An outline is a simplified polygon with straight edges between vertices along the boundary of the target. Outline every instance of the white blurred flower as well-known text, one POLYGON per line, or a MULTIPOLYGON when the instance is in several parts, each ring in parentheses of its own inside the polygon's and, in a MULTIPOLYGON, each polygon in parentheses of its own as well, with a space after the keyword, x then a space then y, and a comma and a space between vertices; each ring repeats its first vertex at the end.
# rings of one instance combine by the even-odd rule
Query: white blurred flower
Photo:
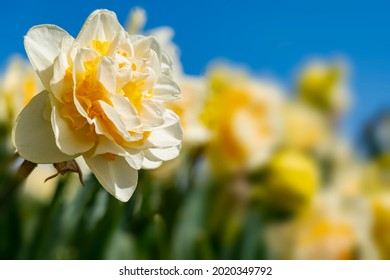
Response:
POLYGON ((25 108, 20 115, 15 125, 13 139, 20 155, 27 160, 37 163, 55 163, 69 160, 82 156, 91 170, 105 189, 121 201, 128 201, 137 186, 137 171, 141 168, 156 168, 164 161, 176 157, 179 153, 182 135, 182 131, 178 116, 166 108, 163 103, 178 98, 180 90, 172 78, 170 59, 161 49, 155 38, 128 34, 118 22, 114 13, 106 10, 97 10, 89 16, 76 39, 72 38, 67 32, 54 25, 43 25, 32 27, 25 38, 25 47, 31 63, 39 75, 46 90, 37 95, 25 108))

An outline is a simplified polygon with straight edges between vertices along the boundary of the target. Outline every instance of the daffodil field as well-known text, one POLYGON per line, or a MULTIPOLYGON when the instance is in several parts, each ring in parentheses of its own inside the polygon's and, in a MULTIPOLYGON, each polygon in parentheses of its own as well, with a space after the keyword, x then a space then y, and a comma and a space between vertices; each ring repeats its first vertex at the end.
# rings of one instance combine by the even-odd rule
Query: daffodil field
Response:
POLYGON ((390 259, 390 162, 389 153, 390 118, 386 114, 375 116, 361 129, 363 137, 358 141, 342 132, 341 123, 353 105, 354 93, 350 86, 349 64, 341 59, 310 59, 302 66, 292 86, 254 73, 246 68, 233 63, 210 61, 202 76, 187 75, 180 60, 180 47, 174 43, 173 30, 167 27, 145 30, 146 14, 142 8, 135 8, 130 12, 127 26, 122 26, 113 11, 96 10, 86 20, 78 35, 73 37, 55 23, 32 26, 23 40, 28 59, 22 54, 10 57, 0 79, 0 259, 278 259, 390 259))

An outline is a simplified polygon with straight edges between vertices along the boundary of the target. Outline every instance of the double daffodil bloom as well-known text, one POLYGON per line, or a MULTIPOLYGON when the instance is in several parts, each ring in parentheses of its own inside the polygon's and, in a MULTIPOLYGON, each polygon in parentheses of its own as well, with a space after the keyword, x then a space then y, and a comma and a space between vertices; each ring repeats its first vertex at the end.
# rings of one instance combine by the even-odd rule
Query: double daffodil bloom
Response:
POLYGON ((30 29, 25 38, 25 46, 29 59, 46 89, 32 99, 19 116, 14 128, 13 141, 20 155, 27 160, 37 163, 53 163, 66 161, 82 156, 90 169, 105 189, 121 201, 128 201, 137 186, 138 170, 142 168, 156 168, 164 161, 178 156, 182 137, 182 130, 178 116, 164 106, 164 102, 178 98, 180 90, 172 78, 170 58, 161 50, 157 41, 152 37, 128 34, 119 23, 114 13, 106 10, 97 10, 89 16, 79 34, 75 39, 62 29, 54 25, 39 25, 30 29))

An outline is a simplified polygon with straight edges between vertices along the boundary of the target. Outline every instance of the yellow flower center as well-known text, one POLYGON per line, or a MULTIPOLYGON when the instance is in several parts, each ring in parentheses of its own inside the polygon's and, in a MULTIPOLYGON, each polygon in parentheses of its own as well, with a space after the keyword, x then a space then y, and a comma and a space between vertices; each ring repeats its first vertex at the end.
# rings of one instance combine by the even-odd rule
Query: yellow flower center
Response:
POLYGON ((108 41, 104 41, 104 42, 97 40, 93 40, 92 43, 92 48, 101 54, 102 56, 107 55, 110 45, 108 41))
MULTIPOLYGON (((102 57, 107 54, 110 46, 109 42, 105 41, 94 40, 92 44, 93 49, 100 53, 99 57, 93 60, 84 62, 85 72, 77 74, 76 82, 74 86, 72 66, 67 69, 64 78, 65 89, 62 93, 64 104, 60 111, 63 117, 69 120, 73 129, 80 129, 89 124, 87 120, 79 113, 74 103, 73 96, 73 89, 75 86, 75 96, 87 114, 89 118, 98 120, 104 127, 117 144, 127 144, 119 132, 116 126, 106 115, 99 102, 102 101, 110 105, 113 105, 110 99, 110 94, 120 94, 126 97, 134 106, 139 113, 141 110, 143 94, 139 88, 142 84, 135 81, 131 81, 124 85, 122 89, 115 93, 110 93, 97 78, 98 65, 102 57)), ((96 133, 92 124, 89 130, 87 137, 91 139, 96 139, 96 133)), ((143 141, 150 135, 144 132, 144 138, 139 141, 143 141)), ((133 70, 137 67, 133 63, 131 66, 133 70)), ((144 97, 151 96, 151 92, 144 97)), ((134 133, 128 130, 129 134, 134 133)), ((120 68, 124 65, 118 65, 120 68)))

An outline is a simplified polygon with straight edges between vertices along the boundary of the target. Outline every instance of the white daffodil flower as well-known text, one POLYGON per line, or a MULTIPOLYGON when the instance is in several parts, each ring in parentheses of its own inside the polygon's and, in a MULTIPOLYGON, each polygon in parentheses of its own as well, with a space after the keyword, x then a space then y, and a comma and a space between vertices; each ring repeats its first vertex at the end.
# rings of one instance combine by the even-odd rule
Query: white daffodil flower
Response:
POLYGON ((122 28, 113 12, 105 10, 97 10, 89 16, 79 34, 75 39, 62 29, 54 25, 41 25, 31 28, 25 38, 25 48, 32 64, 46 89, 33 98, 20 114, 16 122, 13 133, 13 141, 20 155, 31 162, 40 163, 55 163, 69 160, 82 156, 93 173, 105 189, 121 201, 128 201, 136 188, 139 168, 156 168, 164 161, 177 157, 179 153, 182 136, 182 130, 178 116, 164 106, 164 102, 178 98, 180 90, 172 78, 170 58, 161 49, 155 38, 138 35, 130 35, 122 28))

